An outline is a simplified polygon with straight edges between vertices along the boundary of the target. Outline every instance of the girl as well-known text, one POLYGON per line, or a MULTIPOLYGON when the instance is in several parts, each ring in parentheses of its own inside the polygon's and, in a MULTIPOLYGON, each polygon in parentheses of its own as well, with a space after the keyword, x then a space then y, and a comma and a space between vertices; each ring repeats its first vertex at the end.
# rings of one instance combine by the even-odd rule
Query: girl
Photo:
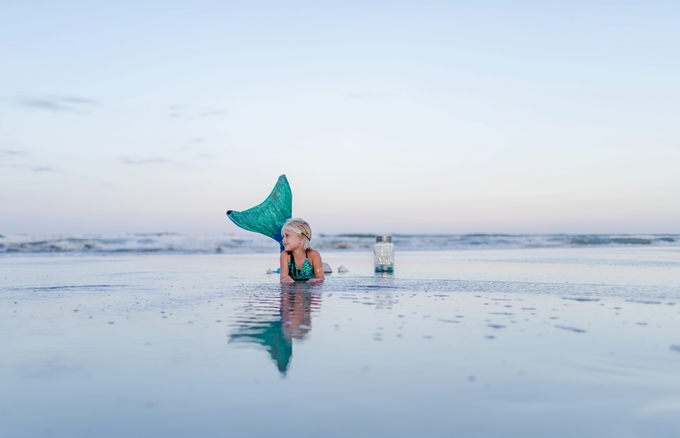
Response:
POLYGON ((324 281, 324 275, 321 256, 318 251, 311 248, 310 242, 312 235, 311 229, 308 223, 299 218, 287 219, 281 230, 283 241, 284 251, 281 252, 280 261, 280 279, 281 283, 288 284, 298 281, 306 281, 311 283, 324 281))

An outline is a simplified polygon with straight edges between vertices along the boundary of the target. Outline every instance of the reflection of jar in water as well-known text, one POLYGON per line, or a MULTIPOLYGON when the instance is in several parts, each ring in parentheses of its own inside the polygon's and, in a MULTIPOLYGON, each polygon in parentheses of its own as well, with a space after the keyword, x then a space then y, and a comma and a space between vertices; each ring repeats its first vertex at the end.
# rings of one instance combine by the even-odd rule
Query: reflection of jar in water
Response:
POLYGON ((391 236, 376 236, 376 243, 374 247, 374 260, 375 272, 393 272, 394 266, 394 247, 391 236))

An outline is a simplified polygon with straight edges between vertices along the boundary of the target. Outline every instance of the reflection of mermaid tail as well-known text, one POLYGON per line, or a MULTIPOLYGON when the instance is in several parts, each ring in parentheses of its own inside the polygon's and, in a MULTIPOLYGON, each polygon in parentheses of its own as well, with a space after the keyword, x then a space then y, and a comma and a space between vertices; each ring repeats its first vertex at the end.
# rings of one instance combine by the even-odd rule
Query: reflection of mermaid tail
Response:
POLYGON ((265 201, 258 205, 247 210, 240 212, 229 210, 226 214, 236 225, 246 230, 256 232, 272 238, 280 244, 281 251, 283 251, 281 229, 286 220, 292 217, 292 193, 285 175, 281 175, 278 180, 274 188, 265 201))
POLYGON ((230 335, 230 342, 234 341, 239 342, 252 342, 264 346, 276 364, 280 373, 285 376, 289 367, 292 356, 292 340, 285 338, 282 321, 278 321, 260 322, 255 323, 250 326, 242 327, 237 332, 230 335))
POLYGON ((313 312, 318 312, 321 298, 320 293, 305 283, 296 283, 272 290, 264 290, 264 294, 255 296, 247 302, 241 314, 232 319, 232 332, 229 336, 229 342, 260 345, 266 349, 282 376, 286 375, 291 364, 293 352, 293 341, 302 342, 306 339, 311 331, 313 312))

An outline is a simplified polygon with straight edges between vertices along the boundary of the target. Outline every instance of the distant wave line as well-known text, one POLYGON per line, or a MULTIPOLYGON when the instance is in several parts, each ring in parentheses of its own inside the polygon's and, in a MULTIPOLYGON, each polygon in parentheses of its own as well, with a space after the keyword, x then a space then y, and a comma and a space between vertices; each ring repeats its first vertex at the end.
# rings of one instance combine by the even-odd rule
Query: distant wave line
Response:
MULTIPOLYGON (((271 239, 256 234, 194 235, 163 232, 113 235, 0 235, 0 254, 151 254, 155 253, 166 254, 178 253, 187 254, 252 253, 277 252, 278 244, 271 239)), ((643 246, 680 246, 680 234, 516 234, 393 234, 393 242, 397 250, 410 251, 520 248, 545 248, 643 246)), ((321 234, 313 240, 314 248, 325 251, 359 251, 372 249, 376 235, 364 233, 342 234, 321 234)))

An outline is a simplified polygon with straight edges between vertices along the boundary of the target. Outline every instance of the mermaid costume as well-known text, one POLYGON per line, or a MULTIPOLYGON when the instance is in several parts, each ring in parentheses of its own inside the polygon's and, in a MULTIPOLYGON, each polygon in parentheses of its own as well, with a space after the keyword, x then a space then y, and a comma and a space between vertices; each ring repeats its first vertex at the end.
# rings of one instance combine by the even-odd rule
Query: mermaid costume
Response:
MULTIPOLYGON (((282 232, 282 228, 285 222, 292 217, 292 192, 285 175, 281 175, 271 193, 261 204, 241 212, 230 210, 226 213, 230 220, 243 229, 265 235, 277 241, 280 246, 280 252, 284 251, 282 232)), ((307 280, 314 277, 313 267, 307 257, 298 270, 291 253, 288 264, 290 276, 294 280, 307 280)))
POLYGON ((279 243, 281 253, 285 249, 282 242, 283 238, 281 232, 284 222, 292 217, 292 193, 287 179, 285 174, 279 177, 277 182, 271 193, 261 204, 241 212, 230 210, 226 213, 230 220, 240 227, 246 230, 262 234, 275 240, 279 243))
POLYGON ((305 281, 314 278, 314 272, 313 267, 310 262, 306 253, 306 257, 300 269, 297 268, 295 260, 292 254, 293 253, 289 253, 290 258, 288 263, 289 273, 290 277, 294 280, 299 281, 305 281))

